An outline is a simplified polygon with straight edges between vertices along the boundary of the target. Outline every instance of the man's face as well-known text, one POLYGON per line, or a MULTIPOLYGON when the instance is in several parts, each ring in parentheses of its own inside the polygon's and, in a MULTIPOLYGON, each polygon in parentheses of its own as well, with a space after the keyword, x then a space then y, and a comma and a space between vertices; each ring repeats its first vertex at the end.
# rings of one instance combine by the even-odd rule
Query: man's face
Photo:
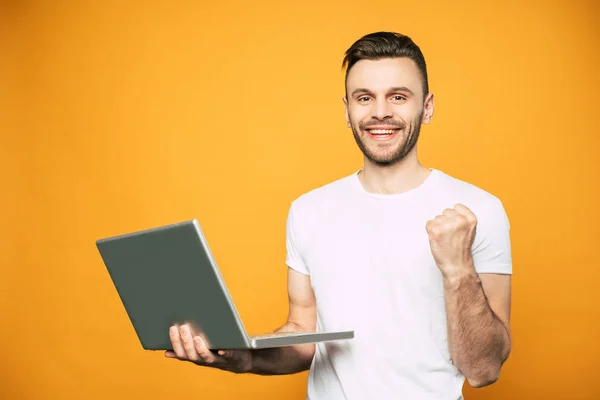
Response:
POLYGON ((401 160, 415 147, 422 123, 429 123, 433 110, 433 103, 431 94, 424 102, 421 75, 415 63, 407 57, 372 61, 368 60, 361 60, 354 65, 348 74, 346 86, 347 96, 344 100, 346 107, 346 119, 349 127, 351 127, 357 144, 367 159, 378 165, 391 165, 401 160))

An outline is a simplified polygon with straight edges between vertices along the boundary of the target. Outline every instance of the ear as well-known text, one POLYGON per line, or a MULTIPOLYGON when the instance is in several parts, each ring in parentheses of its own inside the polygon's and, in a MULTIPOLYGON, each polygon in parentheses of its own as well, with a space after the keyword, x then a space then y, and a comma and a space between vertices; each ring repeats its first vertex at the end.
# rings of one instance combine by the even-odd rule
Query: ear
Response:
POLYGON ((426 98, 424 104, 424 108, 423 119, 422 123, 425 124, 429 124, 431 121, 433 117, 434 111, 434 97, 433 93, 429 93, 426 98))
POLYGON ((344 104, 345 112, 345 118, 347 123, 347 127, 351 127, 350 119, 349 115, 348 106, 348 102, 346 97, 342 97, 342 100, 344 104))

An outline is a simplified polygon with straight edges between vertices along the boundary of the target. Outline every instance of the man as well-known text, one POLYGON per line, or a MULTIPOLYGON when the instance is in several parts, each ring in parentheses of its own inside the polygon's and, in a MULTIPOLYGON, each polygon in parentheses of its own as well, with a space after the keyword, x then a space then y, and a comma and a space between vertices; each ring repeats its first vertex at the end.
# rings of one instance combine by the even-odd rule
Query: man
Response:
POLYGON ((357 172, 304 194, 292 202, 287 221, 287 250, 289 310, 288 322, 276 331, 356 330, 353 340, 254 351, 208 351, 199 335, 194 337, 187 326, 171 327, 173 350, 165 355, 238 373, 271 374, 289 374, 310 369, 307 396, 310 400, 359 399, 460 399, 465 378, 473 387, 487 386, 497 380, 511 347, 509 323, 512 264, 508 220, 501 201, 483 190, 420 163, 417 156, 417 142, 421 125, 431 122, 434 110, 433 94, 429 92, 425 60, 419 48, 408 36, 381 31, 361 38, 347 50, 344 62, 346 68, 346 95, 343 99, 347 122, 364 157, 364 167, 357 172))

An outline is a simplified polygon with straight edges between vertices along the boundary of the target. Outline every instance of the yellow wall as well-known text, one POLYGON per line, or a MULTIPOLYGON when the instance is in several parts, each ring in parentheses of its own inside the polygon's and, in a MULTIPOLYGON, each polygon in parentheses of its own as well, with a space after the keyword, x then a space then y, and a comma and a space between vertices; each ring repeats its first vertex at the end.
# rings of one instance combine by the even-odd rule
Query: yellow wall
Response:
POLYGON ((212 398, 304 399, 306 374, 280 377, 237 376, 181 363, 142 350, 94 245, 97 238, 191 218, 199 218, 247 327, 253 334, 280 326, 286 315, 285 219, 289 203, 299 194, 356 170, 362 160, 343 118, 342 51, 361 35, 376 30, 395 30, 411 35, 425 51, 437 107, 432 125, 424 128, 419 150, 424 163, 489 190, 503 200, 512 222, 514 265, 513 315, 514 347, 499 382, 482 390, 464 389, 468 399, 600 399, 597 360, 599 356, 599 180, 597 106, 599 50, 598 3, 594 1, 516 2, 366 1, 156 2, 2 1, 2 122, 1 131, 2 205, 0 304, 1 322, 0 399, 212 398))

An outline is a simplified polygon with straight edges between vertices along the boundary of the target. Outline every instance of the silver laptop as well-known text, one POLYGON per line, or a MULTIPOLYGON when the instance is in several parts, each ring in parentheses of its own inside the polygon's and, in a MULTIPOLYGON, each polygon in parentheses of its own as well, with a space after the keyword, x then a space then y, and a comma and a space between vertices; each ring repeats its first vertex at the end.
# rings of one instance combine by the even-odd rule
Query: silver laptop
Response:
POLYGON ((236 309, 198 222, 196 219, 98 240, 96 244, 113 283, 143 348, 149 350, 172 350, 168 332, 170 326, 188 323, 195 332, 202 334, 210 350, 224 349, 281 347, 300 344, 349 339, 354 338, 354 331, 287 333, 267 333, 263 335, 249 336, 236 309))

